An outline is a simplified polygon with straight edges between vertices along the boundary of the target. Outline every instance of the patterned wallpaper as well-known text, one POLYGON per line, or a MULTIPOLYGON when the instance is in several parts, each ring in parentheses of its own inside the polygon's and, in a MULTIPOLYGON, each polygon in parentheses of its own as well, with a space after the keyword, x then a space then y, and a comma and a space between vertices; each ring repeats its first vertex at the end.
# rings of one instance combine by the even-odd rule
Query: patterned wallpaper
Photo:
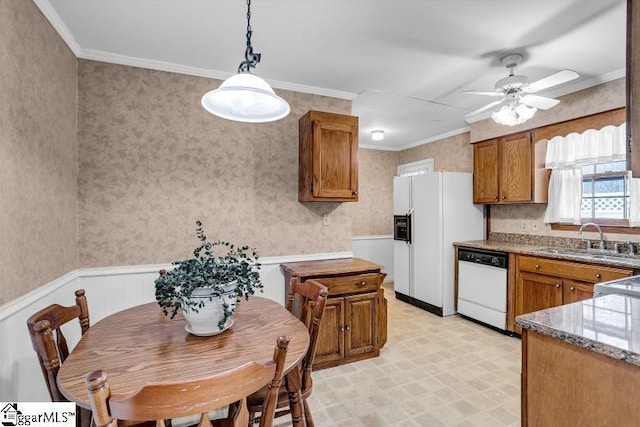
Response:
POLYGON ((392 217, 393 213, 393 177, 396 173, 398 152, 367 149, 359 149, 358 155, 359 165, 359 201, 352 204, 352 232, 353 236, 372 235, 388 235, 393 233, 392 217))
POLYGON ((349 114, 351 105, 349 101, 291 91, 276 90, 291 105, 292 113, 283 120, 265 124, 244 124, 221 119, 206 112, 200 105, 200 98, 207 91, 218 86, 221 81, 145 69, 81 60, 79 66, 79 266, 84 267, 161 263, 189 257, 196 244, 195 221, 201 220, 210 239, 220 239, 256 247, 263 256, 349 251, 351 247, 351 203, 298 203, 297 198, 298 172, 298 119, 311 109, 349 114), (330 214, 330 226, 322 226, 322 214, 330 214))
POLYGON ((469 131, 464 133, 439 140, 398 152, 398 164, 403 164, 430 158, 434 158, 434 170, 438 170, 458 172, 473 172, 473 147, 469 142, 469 131))
POLYGON ((77 184, 76 129, 77 59, 31 1, 18 0, 1 0, 0 5, 0 108, 0 235, 2 239, 0 246, 0 306, 77 267, 77 184))

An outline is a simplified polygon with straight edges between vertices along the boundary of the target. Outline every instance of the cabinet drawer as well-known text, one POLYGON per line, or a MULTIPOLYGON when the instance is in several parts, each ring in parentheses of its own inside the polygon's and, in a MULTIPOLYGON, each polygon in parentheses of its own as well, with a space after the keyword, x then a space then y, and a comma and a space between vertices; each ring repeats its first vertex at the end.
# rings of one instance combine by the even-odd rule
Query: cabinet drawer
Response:
POLYGON ((607 267, 596 265, 590 265, 573 262, 555 260, 524 256, 519 256, 518 261, 519 270, 552 275, 575 279, 593 283, 597 283, 632 276, 633 272, 627 269, 607 267))
POLYGON ((372 274, 367 274, 352 276, 321 278, 314 279, 327 286, 329 295, 342 295, 376 291, 379 287, 379 279, 380 275, 377 272, 372 274))

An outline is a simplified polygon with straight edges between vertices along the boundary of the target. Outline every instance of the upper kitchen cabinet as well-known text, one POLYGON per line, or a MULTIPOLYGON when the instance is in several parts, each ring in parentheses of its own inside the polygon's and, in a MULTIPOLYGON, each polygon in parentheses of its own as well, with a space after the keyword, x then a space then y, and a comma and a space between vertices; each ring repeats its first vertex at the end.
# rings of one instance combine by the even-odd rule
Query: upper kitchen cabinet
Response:
POLYGON ((298 200, 302 202, 319 201, 348 202, 358 201, 358 162, 357 158, 358 142, 358 117, 339 114, 314 111, 310 111, 299 120, 299 183, 298 200))
POLYGON ((544 168, 546 141, 533 143, 530 132, 524 132, 474 144, 474 203, 481 204, 526 203, 546 203, 549 171, 544 168))

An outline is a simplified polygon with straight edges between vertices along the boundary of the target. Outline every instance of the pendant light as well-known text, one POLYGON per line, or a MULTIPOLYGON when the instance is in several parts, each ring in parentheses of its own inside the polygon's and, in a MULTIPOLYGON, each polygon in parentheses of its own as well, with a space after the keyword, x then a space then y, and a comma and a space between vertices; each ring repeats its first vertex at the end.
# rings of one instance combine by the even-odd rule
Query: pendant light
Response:
POLYGON ((259 77, 252 74, 250 70, 259 64, 261 57, 261 53, 255 53, 251 44, 252 29, 250 23, 251 14, 250 10, 251 0, 247 0, 247 25, 245 59, 238 67, 238 73, 228 78, 217 89, 207 92, 200 101, 204 109, 213 114, 226 119, 242 122, 259 123, 275 121, 286 117, 290 111, 290 106, 284 99, 275 94, 269 84, 259 77))

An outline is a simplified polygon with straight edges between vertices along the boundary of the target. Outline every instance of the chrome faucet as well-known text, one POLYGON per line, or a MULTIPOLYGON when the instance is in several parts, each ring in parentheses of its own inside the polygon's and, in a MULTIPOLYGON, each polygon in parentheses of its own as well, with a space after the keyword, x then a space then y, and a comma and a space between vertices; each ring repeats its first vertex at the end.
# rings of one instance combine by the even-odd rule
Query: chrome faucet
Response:
POLYGON ((599 246, 600 251, 605 249, 605 243, 602 230, 601 229, 599 225, 591 222, 582 225, 579 230, 578 233, 580 235, 582 234, 583 230, 586 226, 592 226, 596 228, 599 233, 600 237, 599 246))

